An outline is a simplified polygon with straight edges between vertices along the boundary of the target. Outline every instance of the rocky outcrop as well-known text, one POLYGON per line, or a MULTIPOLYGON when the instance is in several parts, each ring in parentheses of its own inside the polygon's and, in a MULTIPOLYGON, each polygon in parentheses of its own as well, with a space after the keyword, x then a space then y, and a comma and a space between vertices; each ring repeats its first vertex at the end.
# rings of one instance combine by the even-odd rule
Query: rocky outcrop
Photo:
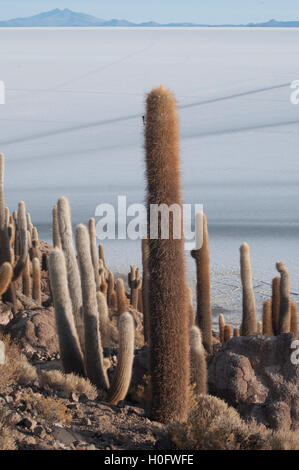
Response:
POLYGON ((5 327, 5 333, 10 335, 12 339, 16 339, 21 346, 24 353, 29 359, 37 360, 38 359, 53 359, 58 357, 59 353, 59 348, 58 339, 56 331, 54 308, 41 308, 36 305, 34 309, 21 311, 15 315, 11 322, 5 327))
POLYGON ((223 346, 210 363, 209 370, 209 389, 211 393, 225 400, 237 409, 244 418, 255 418, 257 422, 263 423, 274 429, 294 430, 299 428, 299 355, 294 354, 294 342, 297 338, 291 334, 284 334, 276 337, 250 336, 234 338, 223 346))

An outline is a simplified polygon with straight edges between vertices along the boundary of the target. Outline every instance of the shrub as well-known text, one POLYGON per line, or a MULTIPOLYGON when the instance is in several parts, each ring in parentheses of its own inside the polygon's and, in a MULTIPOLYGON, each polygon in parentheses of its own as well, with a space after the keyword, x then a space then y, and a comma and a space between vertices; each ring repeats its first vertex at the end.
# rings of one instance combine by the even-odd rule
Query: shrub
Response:
POLYGON ((64 392, 68 395, 73 392, 80 395, 85 394, 89 399, 94 400, 97 398, 98 394, 96 387, 87 379, 78 376, 74 374, 70 374, 64 375, 61 371, 57 370, 50 371, 41 371, 40 376, 40 383, 42 387, 48 387, 57 392, 64 392))

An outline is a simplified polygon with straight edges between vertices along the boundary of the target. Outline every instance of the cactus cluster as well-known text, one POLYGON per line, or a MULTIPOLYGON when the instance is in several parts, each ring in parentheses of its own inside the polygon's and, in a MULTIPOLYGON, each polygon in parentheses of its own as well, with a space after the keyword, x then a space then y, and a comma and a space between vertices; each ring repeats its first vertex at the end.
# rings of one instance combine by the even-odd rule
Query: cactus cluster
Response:
POLYGON ((99 259, 96 240, 94 219, 90 219, 88 228, 82 224, 77 225, 75 238, 76 252, 74 248, 70 208, 67 198, 61 197, 53 211, 53 222, 57 218, 58 232, 54 229, 56 246, 49 255, 49 269, 51 288, 54 304, 61 356, 64 372, 77 374, 87 378, 99 389, 99 395, 110 403, 116 404, 126 397, 131 379, 134 354, 134 323, 132 315, 128 310, 129 304, 122 279, 118 279, 115 288, 113 275, 108 270, 105 262, 103 246, 99 251, 101 257, 99 259), (118 321, 119 338, 118 361, 111 380, 111 385, 103 352, 103 348, 109 348, 110 321, 108 304, 112 303, 115 294, 114 302, 119 316, 118 321))

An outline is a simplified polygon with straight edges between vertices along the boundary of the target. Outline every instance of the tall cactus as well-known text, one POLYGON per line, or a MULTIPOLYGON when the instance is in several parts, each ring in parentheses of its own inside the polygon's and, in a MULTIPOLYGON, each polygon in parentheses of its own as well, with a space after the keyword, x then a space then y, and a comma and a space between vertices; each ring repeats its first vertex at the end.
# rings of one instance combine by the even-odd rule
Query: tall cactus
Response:
POLYGON ((29 256, 28 254, 25 267, 22 274, 22 291, 25 296, 30 297, 31 295, 31 285, 30 266, 31 262, 29 256))
POLYGON ((128 391, 131 379, 134 354, 134 323, 132 315, 127 312, 120 315, 118 322, 119 336, 119 341, 118 360, 116 368, 114 372, 108 396, 108 403, 116 404, 120 401, 125 399, 128 391))
POLYGON ((62 248, 64 253, 67 271, 68 284, 69 292, 72 304, 72 308, 82 350, 84 350, 84 331, 82 311, 82 295, 79 271, 75 251, 73 245, 73 241, 70 209, 68 199, 62 196, 58 201, 57 206, 57 212, 60 236, 62 248))
POLYGON ((224 342, 224 335, 225 323, 225 319, 223 314, 220 314, 219 317, 219 335, 221 344, 225 343, 224 342))
POLYGON ((279 323, 279 334, 286 333, 290 333, 291 321, 290 296, 290 281, 289 274, 284 263, 280 262, 276 264, 277 271, 280 273, 280 300, 279 323))
POLYGON ((85 377, 85 369, 82 354, 72 311, 72 305, 69 293, 67 278, 66 266, 64 254, 59 248, 55 248, 49 255, 49 272, 50 276, 52 293, 54 302, 56 320, 60 349, 61 357, 64 373, 73 373, 85 377))
POLYGON ((197 326, 193 326, 190 331, 190 355, 191 377, 191 384, 195 384, 195 390, 194 390, 196 394, 207 394, 207 367, 205 355, 205 351, 202 343, 202 339, 200 330, 197 326))
POLYGON ((76 243, 79 267, 81 278, 83 306, 84 318, 85 340, 85 362, 87 375, 91 382, 96 385, 99 389, 106 391, 108 388, 108 379, 104 368, 102 347, 99 329, 99 316, 96 293, 96 288, 94 276, 94 271, 90 251, 90 240, 87 228, 83 224, 79 224, 76 230, 76 243))
POLYGON ((225 343, 231 340, 232 334, 232 329, 231 325, 227 324, 226 323, 224 330, 224 343, 225 343))
POLYGON ((191 251, 191 256, 195 259, 197 272, 197 322, 202 334, 203 345, 210 354, 212 351, 212 312, 211 305, 210 282, 210 264, 209 241, 207 219, 205 214, 196 214, 197 220, 201 220, 203 231, 203 241, 201 249, 191 251))
POLYGON ((147 98, 146 131, 146 158, 148 223, 150 290, 149 300, 150 308, 150 346, 151 398, 151 417, 165 423, 184 420, 187 414, 189 374, 189 352, 188 315, 183 238, 177 239, 173 236, 174 218, 170 218, 169 229, 169 239, 163 239, 161 235, 161 219, 159 223, 158 239, 150 238, 150 209, 152 204, 157 205, 166 204, 169 208, 174 204, 181 206, 180 170, 179 165, 179 135, 178 120, 174 96, 167 90, 162 87, 152 91, 147 98))
POLYGON ((241 277, 243 292, 243 306, 242 331, 242 335, 245 336, 255 334, 257 330, 256 306, 254 293, 252 279, 252 272, 250 256, 250 246, 246 243, 242 243, 240 250, 240 263, 241 277))
POLYGON ((279 323, 280 301, 280 277, 278 276, 273 279, 272 284, 272 319, 273 331, 275 335, 278 335, 279 327, 279 323))

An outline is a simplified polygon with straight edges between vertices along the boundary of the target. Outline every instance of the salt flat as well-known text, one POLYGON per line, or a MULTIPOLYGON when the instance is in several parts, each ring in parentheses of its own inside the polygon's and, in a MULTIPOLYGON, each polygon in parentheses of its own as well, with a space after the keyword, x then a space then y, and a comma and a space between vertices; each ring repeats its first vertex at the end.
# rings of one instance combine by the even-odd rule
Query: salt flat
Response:
MULTIPOLYGON (((299 29, 186 29, 84 28, 64 29, 47 28, 43 29, 0 29, 0 79, 5 82, 7 90, 6 104, 0 107, 0 150, 6 154, 6 194, 8 205, 12 208, 24 198, 43 238, 50 238, 49 220, 52 206, 60 195, 67 195, 71 201, 74 222, 87 221, 101 202, 116 202, 117 194, 126 194, 129 202, 141 202, 144 198, 143 115, 146 92, 161 83, 175 92, 180 107, 182 174, 185 202, 204 204, 210 225, 214 304, 229 309, 235 319, 235 312, 240 310, 240 283, 238 275, 239 247, 244 240, 251 244, 254 275, 259 305, 269 294, 269 283, 275 274, 274 263, 283 259, 290 269, 293 292, 299 293, 299 184, 299 107, 290 103, 290 82, 298 79, 299 29)), ((135 242, 106 242, 107 257, 114 268, 124 273, 131 262, 140 263, 139 249, 135 242)), ((193 264, 188 260, 189 275, 194 280, 193 264)))

